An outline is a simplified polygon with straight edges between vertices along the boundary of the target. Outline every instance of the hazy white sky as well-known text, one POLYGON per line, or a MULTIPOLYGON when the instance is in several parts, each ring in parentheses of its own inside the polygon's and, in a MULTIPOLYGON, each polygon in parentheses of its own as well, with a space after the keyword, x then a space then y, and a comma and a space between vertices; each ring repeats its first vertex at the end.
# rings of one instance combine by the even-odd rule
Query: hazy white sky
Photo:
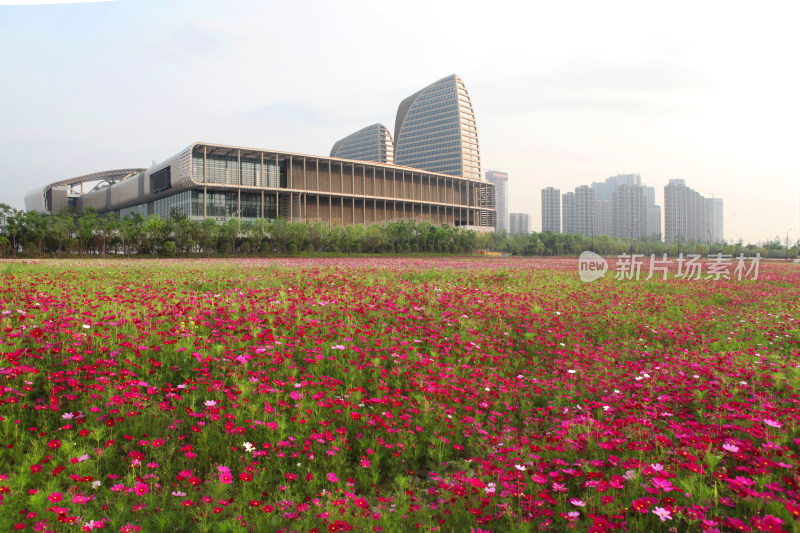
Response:
POLYGON ((0 81, 0 201, 22 208, 24 192, 47 182, 112 168, 147 167, 198 140, 328 156, 334 141, 366 125, 381 121, 393 131, 396 108, 403 98, 450 73, 458 73, 467 84, 477 116, 483 168, 509 171, 510 211, 531 213, 534 230, 541 227, 540 189, 553 185, 564 191, 620 173, 639 173, 646 184, 657 188, 657 203, 663 206, 663 188, 670 178, 682 178, 699 193, 724 198, 725 239, 751 241, 798 236, 796 201, 800 145, 800 72, 797 61, 800 39, 796 3, 676 2, 572 2, 328 1, 312 2, 123 0, 85 3, 0 1, 0 49, 4 50, 0 81))

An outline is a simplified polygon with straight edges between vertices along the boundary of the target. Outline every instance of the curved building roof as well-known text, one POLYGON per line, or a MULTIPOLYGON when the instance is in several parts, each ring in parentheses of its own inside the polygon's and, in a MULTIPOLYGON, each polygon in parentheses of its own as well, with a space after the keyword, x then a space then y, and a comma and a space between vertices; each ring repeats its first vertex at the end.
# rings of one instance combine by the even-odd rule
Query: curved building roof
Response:
POLYGON ((398 108, 395 125, 395 164, 408 166, 432 172, 442 173, 477 180, 481 180, 479 146, 475 116, 470 97, 462 80, 454 74, 441 79, 404 99, 398 108))
POLYGON ((384 124, 377 123, 361 129, 337 141, 332 148, 330 155, 332 157, 392 164, 394 147, 391 135, 384 124))
POLYGON ((57 212, 71 204, 69 198, 76 198, 86 193, 96 189, 101 185, 106 184, 111 185, 142 173, 147 169, 140 168, 129 168, 103 171, 53 182, 29 192, 25 195, 25 210, 32 210, 42 213, 50 213, 57 212), (90 183, 94 184, 91 188, 85 191, 83 185, 90 183), (74 187, 78 185, 82 186, 78 190, 74 187))

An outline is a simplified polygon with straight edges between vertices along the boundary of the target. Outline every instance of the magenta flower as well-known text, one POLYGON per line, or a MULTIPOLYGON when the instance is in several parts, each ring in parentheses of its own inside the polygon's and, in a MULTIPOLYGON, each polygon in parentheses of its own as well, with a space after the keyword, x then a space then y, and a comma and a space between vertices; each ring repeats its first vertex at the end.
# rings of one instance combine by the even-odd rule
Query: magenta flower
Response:
POLYGON ((340 482, 336 474, 334 473, 328 473, 327 476, 328 481, 334 483, 340 482))
POLYGON ((652 479, 652 485, 657 489, 661 490, 665 492, 670 492, 676 488, 673 485, 669 480, 662 478, 656 477, 652 479))

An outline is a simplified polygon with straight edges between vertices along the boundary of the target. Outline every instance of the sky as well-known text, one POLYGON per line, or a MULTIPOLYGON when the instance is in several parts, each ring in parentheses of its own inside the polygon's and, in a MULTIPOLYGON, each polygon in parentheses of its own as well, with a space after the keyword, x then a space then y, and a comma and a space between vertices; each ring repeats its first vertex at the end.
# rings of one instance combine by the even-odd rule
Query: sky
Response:
POLYGON ((457 73, 467 85, 476 115, 483 168, 509 172, 509 211, 531 213, 533 230, 541 228, 541 189, 553 185, 563 192, 621 173, 639 173, 644 184, 655 187, 657 203, 663 206, 663 186, 676 177, 703 195, 724 198, 724 239, 749 242, 800 237, 797 200, 800 175, 800 77, 796 3, 567 1, 563 2, 375 1, 116 0, 87 2, 0 0, 0 201, 23 209, 25 192, 50 182, 109 169, 151 166, 197 141, 327 156, 335 141, 367 125, 382 122, 392 131, 399 101, 444 76, 457 73))

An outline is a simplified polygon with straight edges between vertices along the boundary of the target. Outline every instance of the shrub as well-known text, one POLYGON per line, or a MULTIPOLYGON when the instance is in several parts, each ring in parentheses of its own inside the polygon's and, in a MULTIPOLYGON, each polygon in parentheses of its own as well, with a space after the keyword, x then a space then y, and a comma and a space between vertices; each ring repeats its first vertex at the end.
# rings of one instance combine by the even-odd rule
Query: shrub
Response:
POLYGON ((162 254, 167 257, 174 257, 177 253, 177 248, 176 244, 172 241, 168 241, 163 244, 162 250, 162 254))

